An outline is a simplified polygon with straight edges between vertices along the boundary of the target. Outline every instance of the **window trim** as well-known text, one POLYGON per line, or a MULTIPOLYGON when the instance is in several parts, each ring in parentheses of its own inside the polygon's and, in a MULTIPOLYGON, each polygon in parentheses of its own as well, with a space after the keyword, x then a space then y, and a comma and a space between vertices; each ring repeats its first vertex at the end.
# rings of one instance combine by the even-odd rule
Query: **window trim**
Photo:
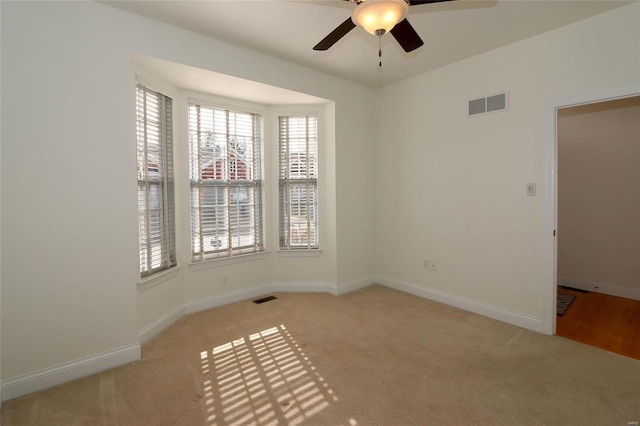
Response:
POLYGON ((137 285, 141 292, 146 290, 178 276, 181 268, 180 266, 172 266, 171 268, 162 270, 152 275, 146 276, 138 280, 137 285))
POLYGON ((137 76, 134 90, 135 96, 135 117, 137 162, 139 161, 140 145, 138 130, 139 119, 138 114, 140 89, 145 102, 143 115, 144 135, 143 144, 145 148, 143 154, 146 169, 141 180, 139 169, 137 173, 138 258, 138 266, 139 282, 146 282, 178 265, 176 217, 176 183, 174 174, 175 162, 173 148, 173 131, 174 125, 173 98, 159 91, 153 89, 137 76), (142 246, 140 228, 140 219, 144 216, 147 232, 146 250, 151 253, 151 241, 148 230, 151 222, 149 205, 149 191, 152 186, 157 186, 162 193, 161 250, 163 254, 160 267, 154 268, 150 265, 150 253, 145 262, 146 271, 142 271, 142 246), (162 176, 152 177, 148 175, 149 154, 147 150, 147 132, 148 126, 146 100, 148 93, 157 96, 159 104, 158 115, 161 121, 158 123, 160 135, 159 148, 158 170, 162 169, 162 176), (141 184, 144 188, 145 194, 145 208, 140 211, 140 198, 141 184))
MULTIPOLYGON (((321 252, 321 235, 320 231, 321 217, 321 163, 320 159, 321 143, 321 132, 320 127, 322 122, 320 112, 316 110, 286 110, 276 111, 275 115, 276 129, 276 170, 278 202, 277 227, 277 244, 279 256, 286 257, 285 253, 290 253, 289 257, 319 256, 321 252), (315 177, 302 179, 293 179, 282 178, 281 173, 281 145, 282 145, 280 128, 282 118, 301 118, 303 117, 307 118, 311 117, 315 118, 316 141, 315 152, 315 177), (299 185, 306 185, 308 194, 308 188, 311 182, 315 190, 315 221, 316 245, 311 245, 309 240, 306 246, 300 245, 291 245, 287 246, 282 244, 283 232, 282 227, 283 221, 282 214, 283 208, 281 194, 283 182, 288 182, 288 185, 297 183, 299 185), (302 253, 309 253, 307 256, 302 253)), ((305 154, 307 162, 307 171, 309 167, 309 154, 308 149, 305 154)), ((307 216, 307 223, 310 230, 311 222, 308 213, 307 216)))
POLYGON ((200 261, 191 261, 189 264, 190 269, 194 271, 224 266, 252 261, 262 260, 268 258, 271 251, 265 250, 259 252, 240 254, 230 257, 211 258, 200 261))
MULTIPOLYGON (((189 250, 191 259, 190 265, 193 270, 195 265, 214 263, 218 266, 228 261, 235 263, 234 259, 241 261, 267 252, 267 230, 265 221, 266 215, 265 209, 267 202, 265 195, 265 146, 267 137, 265 131, 265 120, 268 116, 258 104, 231 101, 213 96, 214 100, 204 100, 198 97, 186 96, 186 125, 187 133, 190 133, 189 123, 190 107, 194 106, 240 114, 247 114, 258 118, 258 126, 253 128, 254 134, 258 134, 259 138, 254 141, 254 154, 252 160, 254 164, 254 179, 219 179, 220 183, 208 182, 207 186, 195 182, 192 178, 192 166, 191 141, 187 143, 189 147, 188 159, 189 165, 188 188, 192 198, 194 188, 209 187, 223 187, 225 191, 229 191, 235 186, 246 188, 251 188, 255 202, 252 212, 253 222, 258 230, 254 229, 254 244, 235 248, 231 247, 225 252, 194 252, 194 241, 196 237, 194 233, 193 212, 191 213, 189 233, 190 237, 189 250), (256 242, 256 236, 260 236, 260 241, 256 242)), ((228 173, 231 166, 231 159, 225 166, 228 173)), ((193 198, 190 199, 189 208, 193 210, 193 198)), ((252 126, 255 126, 255 118, 252 118, 252 126)), ((236 162, 236 172, 239 170, 236 162)), ((197 225, 200 230, 201 225, 197 225)))
POLYGON ((277 252, 280 257, 317 257, 322 255, 322 249, 318 248, 314 248, 312 249, 301 249, 279 250, 277 252))

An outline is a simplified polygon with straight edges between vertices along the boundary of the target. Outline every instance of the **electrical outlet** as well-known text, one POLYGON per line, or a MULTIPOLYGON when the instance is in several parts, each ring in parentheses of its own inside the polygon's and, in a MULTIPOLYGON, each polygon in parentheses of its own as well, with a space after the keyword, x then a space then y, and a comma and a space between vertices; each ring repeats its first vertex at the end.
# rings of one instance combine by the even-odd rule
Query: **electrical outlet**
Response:
POLYGON ((223 286, 227 286, 228 284, 228 276, 223 276, 222 279, 222 284, 223 286))
POLYGON ((536 183, 527 183, 526 188, 526 195, 529 196, 536 196, 536 183))
POLYGON ((436 271, 437 271, 437 265, 435 262, 428 260, 425 259, 423 262, 423 269, 427 270, 436 271))

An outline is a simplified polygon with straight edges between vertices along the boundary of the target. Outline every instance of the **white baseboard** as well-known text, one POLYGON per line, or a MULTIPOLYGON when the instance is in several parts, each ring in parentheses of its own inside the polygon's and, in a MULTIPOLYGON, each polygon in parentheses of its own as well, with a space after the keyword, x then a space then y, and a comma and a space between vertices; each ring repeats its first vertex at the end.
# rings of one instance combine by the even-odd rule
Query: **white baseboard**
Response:
POLYGON ((331 283, 325 282, 301 282, 281 282, 271 283, 269 287, 271 292, 290 292, 311 293, 328 292, 329 287, 331 283))
POLYGON ((340 285, 337 285, 329 282, 319 281, 301 282, 303 281, 287 282, 279 282, 267 283, 207 297, 186 302, 184 306, 185 315, 253 298, 275 292, 297 292, 302 293, 307 292, 318 293, 327 292, 336 295, 344 294, 375 283, 374 277, 366 277, 340 285))
POLYGON ((328 292, 332 294, 337 296, 352 292, 376 283, 375 277, 369 276, 353 280, 343 284, 330 284, 328 287, 328 292))
POLYGON ((620 287, 589 281, 562 277, 558 277, 558 283, 561 285, 578 289, 606 294, 631 299, 636 300, 640 300, 640 290, 620 287))
POLYGON ((383 276, 378 276, 376 281, 381 284, 391 288, 458 308, 477 314, 500 321, 538 332, 541 332, 542 323, 541 319, 533 316, 512 311, 445 292, 426 287, 413 283, 398 280, 383 276))
POLYGON ((267 283, 232 291, 210 296, 185 302, 184 307, 185 314, 189 314, 237 302, 257 297, 273 291, 273 287, 271 283, 267 283))
POLYGON ((327 292, 334 295, 340 295, 348 293, 373 284, 375 283, 375 279, 372 277, 365 277, 342 284, 336 284, 328 282, 287 282, 271 283, 271 291, 280 292, 327 292))
POLYGON ((185 312, 184 304, 181 304, 176 307, 151 323, 138 331, 138 340, 141 346, 165 330, 184 316, 185 312))
POLYGON ((2 382, 2 396, 4 401, 77 379, 88 375, 93 374, 128 363, 138 360, 141 356, 140 345, 136 343, 110 351, 62 364, 32 373, 12 378, 2 382))

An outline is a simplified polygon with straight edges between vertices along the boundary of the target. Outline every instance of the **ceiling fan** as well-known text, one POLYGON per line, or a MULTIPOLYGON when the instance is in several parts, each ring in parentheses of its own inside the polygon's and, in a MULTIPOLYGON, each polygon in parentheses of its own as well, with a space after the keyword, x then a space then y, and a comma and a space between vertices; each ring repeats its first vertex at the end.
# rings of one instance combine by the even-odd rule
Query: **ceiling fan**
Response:
POLYGON ((316 45, 313 49, 319 51, 327 50, 358 25, 362 27, 368 32, 380 37, 389 31, 407 53, 421 47, 424 43, 415 30, 405 17, 408 11, 409 6, 450 1, 454 0, 344 0, 357 4, 351 16, 341 24, 316 45))

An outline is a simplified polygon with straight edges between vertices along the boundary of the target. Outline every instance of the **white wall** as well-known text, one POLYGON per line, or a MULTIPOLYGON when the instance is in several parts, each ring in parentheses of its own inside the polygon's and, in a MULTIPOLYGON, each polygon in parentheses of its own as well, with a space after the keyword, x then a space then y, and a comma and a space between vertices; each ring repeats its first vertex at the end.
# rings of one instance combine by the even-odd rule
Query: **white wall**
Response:
POLYGON ((353 227, 361 213, 373 211, 373 195, 359 184, 373 180, 373 168, 366 158, 371 158, 373 133, 370 126, 373 92, 369 89, 231 45, 91 2, 2 2, 3 155, 2 160, 2 370, 3 384, 18 387, 29 375, 123 348, 135 352, 139 331, 166 315, 178 304, 205 298, 263 283, 264 276, 274 278, 272 255, 264 260, 193 271, 185 264, 178 276, 140 293, 137 289, 137 254, 133 76, 130 56, 145 55, 231 75, 329 99, 335 102, 335 133, 327 136, 336 140, 334 184, 338 189, 328 220, 337 233, 348 237, 336 242, 328 263, 336 265, 338 252, 345 267, 342 273, 313 266, 307 281, 323 280, 339 285, 367 273, 372 260, 350 247, 373 247, 372 219, 353 227), (229 275, 231 284, 223 290, 220 285, 220 276, 229 275), (357 209, 352 210, 352 201, 363 195, 357 209))
POLYGON ((543 119, 545 100, 640 80, 640 4, 636 3, 602 15, 486 53, 383 88, 377 95, 376 177, 376 264, 378 276, 387 283, 436 296, 455 304, 535 329, 541 327, 544 280, 544 263, 542 241, 544 210, 543 119), (467 118, 466 101, 504 91, 510 91, 510 107, 508 111, 467 118), (527 197, 524 190, 528 182, 537 182, 537 197, 527 197), (437 271, 425 271, 422 265, 423 258, 437 262, 437 271))
POLYGON ((364 277, 371 276, 374 270, 375 248, 372 237, 372 244, 362 244, 362 235, 374 230, 376 217, 374 192, 370 191, 377 172, 375 168, 375 153, 372 145, 375 138, 375 127, 372 123, 372 115, 369 109, 345 110, 344 105, 336 104, 336 117, 345 120, 352 132, 348 139, 337 138, 335 155, 337 160, 336 180, 337 190, 337 245, 338 283, 353 283, 364 277))
MULTIPOLYGON (((2 258, 1 243, 0 246, 0 379, 2 376, 1 368, 2 362, 1 356, 2 352, 2 346, 1 344, 2 340, 1 336, 2 326, 2 314, 1 310, 2 302, 2 258)), ((1 167, 2 161, 1 162, 2 154, 2 132, 0 131, 0 241, 2 241, 2 191, 2 171, 1 167)), ((2 5, 0 2, 0 52, 2 49, 2 33, 1 29, 2 25, 2 5)), ((0 54, 0 99, 2 99, 2 59, 0 54)), ((1 111, 2 107, 0 101, 0 129, 2 128, 2 113, 1 111)), ((0 384, 0 408, 1 410, 2 396, 2 387, 0 384)))
POLYGON ((128 235, 137 231, 130 212, 135 210, 134 183, 125 171, 135 169, 133 145, 129 144, 134 123, 126 117, 132 114, 129 63, 126 52, 118 51, 127 43, 122 33, 113 30, 115 22, 99 19, 94 4, 40 3, 3 3, 2 27, 3 37, 3 90, 2 225, 3 284, 2 311, 3 377, 11 378, 115 349, 128 348, 135 352, 136 337, 135 284, 131 279, 136 270, 135 241, 128 235))
POLYGON ((575 285, 599 292, 618 292, 618 295, 640 300, 640 97, 635 97, 563 109, 558 112, 558 275, 560 284, 575 285))

